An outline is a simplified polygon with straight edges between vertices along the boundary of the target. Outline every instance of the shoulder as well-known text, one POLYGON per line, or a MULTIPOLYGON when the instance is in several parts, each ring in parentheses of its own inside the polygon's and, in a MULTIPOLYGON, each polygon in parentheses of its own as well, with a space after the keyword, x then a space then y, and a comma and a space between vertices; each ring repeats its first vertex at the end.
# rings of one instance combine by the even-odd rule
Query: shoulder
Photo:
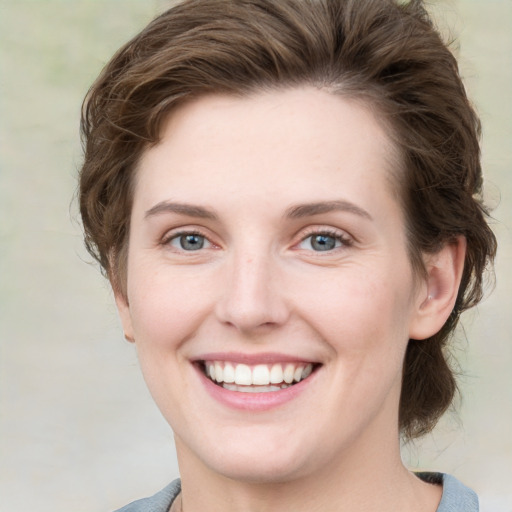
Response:
POLYGON ((168 512, 169 509, 172 503, 181 490, 181 483, 179 479, 172 482, 166 487, 151 497, 141 499, 131 503, 116 511, 117 512, 168 512))
MULTIPOLYGON (((477 495, 470 489, 464 485, 454 477, 448 474, 432 473, 418 473, 418 476, 425 481, 433 483, 443 483, 443 488, 442 499, 436 512, 478 512, 479 508, 477 495)), ((155 495, 151 497, 138 500, 116 511, 117 512, 168 512, 169 508, 181 489, 181 484, 179 479, 174 481, 155 495)))
POLYGON ((474 491, 464 485, 451 475, 445 474, 443 476, 443 490, 442 499, 437 512, 478 512, 479 508, 478 498, 474 491))
POLYGON ((464 485, 454 477, 448 474, 434 473, 419 473, 416 475, 423 480, 432 483, 438 483, 443 485, 442 499, 436 512, 479 512, 479 507, 478 498, 474 491, 464 485))

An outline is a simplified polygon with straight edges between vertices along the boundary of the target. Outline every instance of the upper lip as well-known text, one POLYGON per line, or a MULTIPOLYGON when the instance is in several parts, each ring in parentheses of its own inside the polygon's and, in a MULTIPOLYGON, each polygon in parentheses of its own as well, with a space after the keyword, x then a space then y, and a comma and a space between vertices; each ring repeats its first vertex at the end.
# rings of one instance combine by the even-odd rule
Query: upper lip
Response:
POLYGON ((197 357, 192 358, 192 362, 209 361, 221 361, 251 365, 262 364, 268 364, 292 362, 305 363, 317 363, 318 361, 294 355, 271 352, 257 353, 252 354, 237 352, 214 352, 202 354, 197 357))

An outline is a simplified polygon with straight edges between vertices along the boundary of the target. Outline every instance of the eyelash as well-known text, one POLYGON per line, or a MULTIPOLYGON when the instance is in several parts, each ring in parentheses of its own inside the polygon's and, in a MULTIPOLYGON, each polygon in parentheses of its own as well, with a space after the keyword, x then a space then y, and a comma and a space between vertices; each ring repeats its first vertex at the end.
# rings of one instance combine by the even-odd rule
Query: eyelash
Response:
MULTIPOLYGON (((213 246, 214 245, 204 233, 198 230, 191 229, 193 230, 185 230, 171 233, 163 238, 161 244, 164 246, 170 246, 172 241, 180 238, 184 236, 197 236, 202 238, 209 244, 213 246)), ((202 248, 195 250, 197 251, 192 250, 188 251, 182 248, 181 249, 182 252, 198 252, 204 248, 200 247, 202 248)))
MULTIPOLYGON (((353 244, 353 240, 343 232, 331 229, 310 228, 307 232, 303 234, 299 243, 295 245, 299 250, 301 249, 317 253, 323 252, 330 253, 337 250, 349 247, 353 244), (310 238, 315 236, 322 236, 334 239, 336 245, 339 241, 339 245, 331 248, 323 250, 305 249, 300 247, 300 245, 310 238)), ((206 234, 199 230, 195 229, 190 229, 171 233, 163 238, 161 244, 168 247, 172 246, 171 242, 185 236, 195 236, 203 238, 209 246, 209 248, 216 245, 212 242, 211 242, 206 234)), ((187 250, 182 247, 178 248, 174 247, 176 251, 190 253, 199 252, 205 248, 202 246, 197 249, 187 250)))
POLYGON ((332 229, 326 229, 310 228, 312 229, 303 235, 298 245, 302 244, 306 240, 315 236, 323 236, 332 238, 341 245, 332 249, 324 251, 312 251, 317 253, 324 252, 333 252, 334 250, 341 249, 352 246, 353 244, 353 240, 343 232, 332 229))

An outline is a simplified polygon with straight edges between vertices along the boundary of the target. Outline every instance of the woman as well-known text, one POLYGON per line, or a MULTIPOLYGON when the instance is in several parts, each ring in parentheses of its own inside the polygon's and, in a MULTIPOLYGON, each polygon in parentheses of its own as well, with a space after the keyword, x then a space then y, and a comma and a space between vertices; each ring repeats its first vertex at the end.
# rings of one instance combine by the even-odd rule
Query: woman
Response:
POLYGON ((411 439, 430 431, 452 401, 457 384, 442 352, 463 311, 480 301, 483 271, 495 254, 495 242, 480 198, 482 179, 479 158, 479 122, 465 94, 455 60, 438 35, 419 1, 406 3, 387 0, 186 0, 160 16, 114 56, 86 97, 82 126, 86 156, 80 178, 80 199, 87 246, 101 264, 112 285, 126 338, 136 345, 144 377, 159 408, 174 431, 181 478, 156 495, 125 507, 122 511, 283 510, 418 511, 479 510, 475 494, 449 475, 410 473, 400 461, 400 436, 411 439))

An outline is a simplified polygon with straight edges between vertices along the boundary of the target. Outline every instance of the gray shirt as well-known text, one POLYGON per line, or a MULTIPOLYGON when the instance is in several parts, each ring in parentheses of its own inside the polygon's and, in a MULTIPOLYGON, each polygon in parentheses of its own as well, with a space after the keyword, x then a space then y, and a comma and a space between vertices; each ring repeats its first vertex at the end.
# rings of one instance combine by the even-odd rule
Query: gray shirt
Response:
MULTIPOLYGON (((478 512, 479 508, 477 496, 473 491, 465 486, 452 476, 446 474, 436 473, 417 473, 418 477, 425 481, 432 483, 442 484, 443 488, 442 499, 436 512, 478 512)), ((117 512, 168 512, 172 503, 181 490, 181 484, 179 478, 152 497, 138 500, 116 511, 117 512)))

